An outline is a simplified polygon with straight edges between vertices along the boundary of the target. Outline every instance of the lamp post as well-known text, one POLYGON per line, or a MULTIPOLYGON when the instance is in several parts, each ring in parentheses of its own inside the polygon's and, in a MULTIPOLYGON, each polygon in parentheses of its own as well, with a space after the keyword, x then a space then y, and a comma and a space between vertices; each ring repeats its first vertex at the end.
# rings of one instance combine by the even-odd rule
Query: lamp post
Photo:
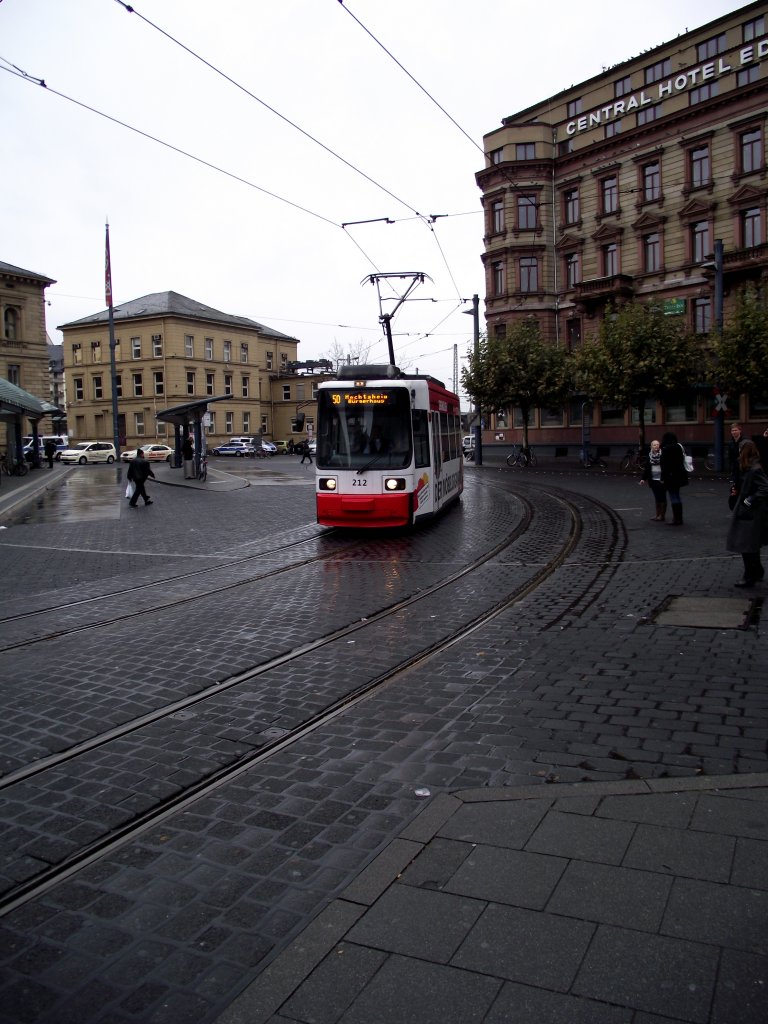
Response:
MULTIPOLYGON (((472 300, 472 309, 463 311, 467 315, 473 316, 473 334, 475 367, 476 371, 479 363, 480 350, 479 343, 479 295, 474 294, 472 300)), ((475 424, 473 430, 475 444, 474 449, 474 457, 475 465, 482 465, 482 435, 481 408, 479 399, 475 398, 475 424)))
MULTIPOLYGON (((723 331, 723 255, 724 249, 722 240, 715 240, 714 251, 715 289, 714 298, 715 327, 718 344, 722 339, 723 331)), ((714 444, 715 466, 716 471, 722 472, 724 468, 724 450, 725 396, 719 393, 717 407, 714 413, 714 444)))

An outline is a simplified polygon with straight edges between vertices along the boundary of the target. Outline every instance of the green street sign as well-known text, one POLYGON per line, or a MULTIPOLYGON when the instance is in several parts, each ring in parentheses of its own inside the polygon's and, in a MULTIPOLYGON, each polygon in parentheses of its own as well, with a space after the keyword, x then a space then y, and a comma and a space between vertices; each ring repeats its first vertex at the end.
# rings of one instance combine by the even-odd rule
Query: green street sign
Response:
POLYGON ((674 299, 666 299, 663 303, 663 309, 664 315, 684 315, 686 308, 686 300, 683 298, 676 298, 674 299))

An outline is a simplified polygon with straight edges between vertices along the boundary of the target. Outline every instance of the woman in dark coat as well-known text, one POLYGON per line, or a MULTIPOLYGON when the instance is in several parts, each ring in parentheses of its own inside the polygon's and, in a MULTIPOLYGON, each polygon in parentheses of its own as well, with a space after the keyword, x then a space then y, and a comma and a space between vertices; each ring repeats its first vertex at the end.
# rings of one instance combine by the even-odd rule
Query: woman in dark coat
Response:
POLYGON ((744 441, 739 452, 739 472, 741 483, 726 541, 727 550, 741 554, 744 565, 744 578, 734 585, 738 587, 751 587, 764 578, 764 568, 761 562, 760 547, 768 542, 768 479, 761 465, 757 446, 751 441, 744 441))
POLYGON ((685 468, 684 451, 675 434, 670 431, 663 435, 661 443, 661 479, 671 504, 673 517, 671 525, 683 525, 683 508, 679 490, 688 484, 688 474, 685 468))

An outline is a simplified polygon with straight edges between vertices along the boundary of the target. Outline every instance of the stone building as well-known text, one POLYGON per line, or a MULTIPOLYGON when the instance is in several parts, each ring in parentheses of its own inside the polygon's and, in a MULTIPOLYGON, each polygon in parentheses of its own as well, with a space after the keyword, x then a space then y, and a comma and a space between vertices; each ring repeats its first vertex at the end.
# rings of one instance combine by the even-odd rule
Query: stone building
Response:
MULTIPOLYGON (((211 396, 221 399, 211 406, 206 434, 210 446, 236 435, 261 435, 266 438, 288 436, 295 425, 297 407, 311 397, 305 379, 290 373, 289 364, 296 362, 298 340, 252 320, 222 312, 172 291, 155 293, 114 306, 115 366, 120 445, 129 448, 157 438, 173 445, 172 428, 155 418, 159 411, 211 396)), ((69 431, 76 440, 113 438, 112 378, 108 310, 62 325, 69 431)))
MULTIPOLYGON (((691 331, 705 336, 715 329, 715 241, 723 243, 722 279, 726 317, 740 284, 768 277, 766 131, 768 112, 768 2, 753 3, 620 64, 608 67, 599 75, 503 119, 501 126, 485 136, 486 167, 476 174, 485 213, 486 326, 489 336, 504 337, 508 324, 525 317, 536 317, 545 338, 571 351, 596 331, 607 307, 630 301, 657 300, 670 316, 681 317, 691 331)), ((711 439, 714 404, 705 390, 693 388, 649 410, 649 420, 659 426, 668 425, 689 442, 711 439)), ((581 400, 574 399, 569 409, 538 410, 532 442, 577 440, 582 424, 581 400)), ((630 411, 604 405, 594 411, 593 441, 635 439, 630 411)), ((729 413, 762 428, 768 418, 768 406, 732 395, 729 413)), ((516 440, 519 417, 514 411, 487 421, 487 439, 516 440)))

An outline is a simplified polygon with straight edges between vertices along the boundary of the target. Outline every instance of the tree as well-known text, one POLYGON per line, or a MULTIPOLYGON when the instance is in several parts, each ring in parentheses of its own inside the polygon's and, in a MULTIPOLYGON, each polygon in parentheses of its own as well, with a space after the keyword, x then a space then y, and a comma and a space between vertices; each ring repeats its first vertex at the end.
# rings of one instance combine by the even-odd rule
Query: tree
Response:
POLYGON ((462 370, 462 384, 467 393, 482 407, 491 410, 520 407, 523 423, 523 447, 528 448, 528 432, 531 411, 536 407, 558 404, 565 400, 568 390, 567 359, 563 350, 546 342, 541 338, 538 323, 533 320, 521 320, 508 327, 506 338, 481 337, 477 358, 472 350, 468 353, 468 367, 462 370))
POLYGON ((661 400, 677 390, 691 385, 700 375, 701 356, 699 343, 687 333, 677 318, 666 315, 659 304, 629 303, 614 311, 609 308, 596 336, 586 340, 574 357, 574 377, 580 389, 593 398, 598 398, 637 410, 639 419, 639 445, 645 447, 645 408, 648 401, 661 400))
POLYGON ((340 364, 354 363, 365 364, 369 361, 370 352, 372 345, 361 338, 354 342, 348 343, 346 347, 335 338, 328 350, 322 353, 322 357, 328 359, 337 370, 340 364))
POLYGON ((722 390, 734 395, 749 394, 752 398, 764 401, 768 400, 768 299, 753 285, 747 285, 739 294, 728 322, 724 328, 722 338, 716 338, 713 345, 714 364, 712 368, 712 375, 722 390))

